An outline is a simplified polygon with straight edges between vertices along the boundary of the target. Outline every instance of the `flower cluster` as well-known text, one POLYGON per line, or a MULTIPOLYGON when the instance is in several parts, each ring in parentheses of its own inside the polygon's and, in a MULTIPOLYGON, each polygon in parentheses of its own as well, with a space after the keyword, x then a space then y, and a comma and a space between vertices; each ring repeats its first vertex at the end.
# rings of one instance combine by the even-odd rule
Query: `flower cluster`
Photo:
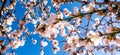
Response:
POLYGON ((4 53, 7 55, 12 54, 4 51, 10 50, 19 49, 20 46, 24 46, 26 41, 32 40, 30 41, 35 45, 37 45, 37 43, 40 43, 40 55, 43 55, 47 53, 44 53, 45 48, 51 44, 52 45, 51 49, 52 49, 54 54, 56 54, 60 51, 64 51, 70 54, 71 55, 91 55, 95 53, 95 49, 97 51, 99 50, 105 52, 109 52, 112 54, 114 54, 117 49, 120 49, 119 47, 120 45, 120 21, 120 2, 116 1, 113 1, 105 0, 102 2, 94 0, 75 0, 75 3, 74 0, 39 0, 18 0, 20 1, 14 0, 9 1, 5 0, 1 0, 0 3, 1 4, 0 7, 0 54, 4 53), (20 17, 16 14, 20 12, 20 14, 23 8, 23 15, 25 16, 20 15, 20 17), (18 11, 16 7, 18 7, 17 6, 22 8, 21 11, 18 11), (59 44, 62 43, 64 44, 63 47, 59 44), (72 4, 75 4, 79 5, 80 6, 75 6, 72 4), (70 7, 66 7, 68 6, 72 6, 72 8, 70 7), (39 39, 34 39, 38 37, 39 39), (77 3, 77 2, 81 2, 78 4, 77 3), (40 40, 40 41, 37 40, 41 39, 40 40), (37 36, 32 36, 35 35, 37 36))

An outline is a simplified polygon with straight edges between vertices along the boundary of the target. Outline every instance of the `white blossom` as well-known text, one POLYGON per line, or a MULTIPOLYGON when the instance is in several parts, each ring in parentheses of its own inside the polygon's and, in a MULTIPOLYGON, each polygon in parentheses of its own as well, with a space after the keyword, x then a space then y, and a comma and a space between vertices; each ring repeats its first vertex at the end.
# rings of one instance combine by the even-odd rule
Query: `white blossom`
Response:
POLYGON ((74 14, 80 13, 79 12, 79 11, 78 7, 74 7, 74 14))
POLYGON ((93 50, 94 48, 94 47, 93 43, 87 43, 89 44, 85 45, 86 50, 93 50))
POLYGON ((106 30, 107 34, 108 33, 114 32, 113 31, 112 32, 113 28, 109 26, 108 26, 106 30))
POLYGON ((52 1, 53 8, 54 6, 57 10, 58 9, 60 8, 60 4, 62 4, 54 1, 52 1))
POLYGON ((43 2, 45 5, 49 2, 47 0, 43 0, 43 2))
POLYGON ((16 53, 14 52, 10 53, 6 53, 5 55, 16 55, 16 53))
POLYGON ((102 38, 98 37, 99 38, 92 38, 93 43, 94 41, 94 46, 102 45, 102 38))
POLYGON ((35 39, 31 41, 33 42, 32 43, 35 45, 37 42, 37 40, 35 39))
POLYGON ((20 46, 24 46, 25 42, 25 40, 21 40, 21 42, 20 46))
POLYGON ((14 22, 14 17, 9 17, 7 20, 7 24, 10 25, 12 25, 13 20, 14 22))
POLYGON ((67 36, 66 32, 65 34, 65 29, 62 29, 60 33, 62 37, 63 36, 67 36))
POLYGON ((86 13, 90 12, 95 6, 95 3, 93 2, 91 2, 87 5, 89 6, 83 6, 81 9, 81 11, 84 11, 86 13))
POLYGON ((86 50, 81 50, 80 54, 81 53, 83 55, 87 54, 86 53, 86 50))
POLYGON ((86 13, 90 11, 90 9, 85 6, 82 6, 81 11, 84 11, 86 13))
POLYGON ((56 46, 56 47, 53 48, 53 53, 56 54, 59 50, 60 52, 60 48, 56 46))
POLYGON ((28 14, 27 13, 26 18, 30 18, 31 20, 31 16, 32 15, 28 14))
POLYGON ((81 41, 80 44, 81 46, 85 46, 87 44, 83 41, 81 41))
POLYGON ((55 20, 57 16, 55 13, 50 13, 50 15, 48 19, 49 22, 47 23, 51 24, 55 22, 57 20, 55 20))
POLYGON ((52 43, 52 45, 55 47, 59 45, 57 44, 59 44, 57 40, 53 40, 52 43))
POLYGON ((69 37, 67 39, 67 43, 70 44, 72 43, 73 38, 69 37))
POLYGON ((42 49, 40 52, 40 55, 44 55, 44 51, 42 49))
POLYGON ((117 46, 120 46, 120 37, 118 36, 116 36, 116 37, 115 41, 114 41, 117 46))
POLYGON ((9 27, 7 28, 7 32, 9 32, 13 29, 10 27, 9 27))
POLYGON ((30 2, 36 2, 36 0, 30 0, 30 2))
POLYGON ((63 11, 63 12, 65 16, 66 17, 70 16, 71 13, 66 7, 63 11))
POLYGON ((12 49, 17 49, 20 45, 21 47, 21 43, 20 40, 16 40, 14 41, 13 41, 12 45, 12 49))
POLYGON ((57 14, 57 18, 63 19, 63 15, 62 12, 59 12, 59 14, 57 14))
POLYGON ((90 38, 97 35, 98 34, 93 31, 91 29, 87 34, 86 36, 89 38, 90 38))
POLYGON ((49 44, 47 42, 43 41, 41 41, 41 45, 44 47, 45 47, 49 44))
POLYGON ((94 25, 93 23, 93 29, 96 29, 98 26, 99 25, 95 23, 94 25))
POLYGON ((11 5, 7 8, 12 9, 14 8, 13 5, 11 5))
POLYGON ((90 2, 88 5, 88 7, 92 9, 93 8, 95 7, 95 3, 94 2, 90 2))
POLYGON ((100 22, 99 18, 96 18, 95 21, 98 25, 100 22))
POLYGON ((85 46, 87 44, 83 41, 80 41, 80 43, 77 43, 76 46, 77 47, 85 46))
POLYGON ((37 20, 33 19, 32 18, 32 23, 35 24, 37 24, 37 20))

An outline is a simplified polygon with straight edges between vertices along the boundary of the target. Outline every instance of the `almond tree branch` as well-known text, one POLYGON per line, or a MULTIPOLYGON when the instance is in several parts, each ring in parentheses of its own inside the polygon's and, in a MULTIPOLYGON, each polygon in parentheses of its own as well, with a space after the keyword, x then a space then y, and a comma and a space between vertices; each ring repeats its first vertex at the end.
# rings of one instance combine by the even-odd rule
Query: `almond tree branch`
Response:
POLYGON ((7 1, 8 0, 4 0, 4 1, 0 10, 0 17, 1 19, 3 8, 4 10, 5 5, 7 1))
MULTIPOLYGON (((95 13, 96 12, 103 11, 107 11, 109 9, 107 8, 99 10, 97 10, 91 11, 93 12, 84 13, 80 13, 76 15, 74 15, 69 18, 62 19, 68 21, 69 21, 73 19, 73 18, 80 17, 81 18, 86 15, 95 13)), ((116 9, 119 7, 116 6, 111 8, 116 9)))
POLYGON ((103 36, 112 34, 116 34, 120 33, 120 29, 119 31, 111 32, 112 33, 107 33, 100 35, 103 36))
MULTIPOLYGON (((92 1, 88 1, 76 0, 62 0, 59 2, 65 2, 63 3, 71 2, 76 1, 74 2, 79 2, 85 4, 89 4, 90 2, 94 2, 92 1)), ((96 5, 103 5, 111 3, 112 4, 118 3, 119 5, 120 2, 118 1, 111 1, 105 2, 106 0, 103 2, 98 2, 94 1, 96 5)), ((55 1, 58 2, 57 0, 55 1)))
POLYGON ((94 29, 95 32, 98 28, 99 25, 100 26, 105 16, 103 16, 101 20, 100 21, 100 22, 97 26, 97 28, 94 29))

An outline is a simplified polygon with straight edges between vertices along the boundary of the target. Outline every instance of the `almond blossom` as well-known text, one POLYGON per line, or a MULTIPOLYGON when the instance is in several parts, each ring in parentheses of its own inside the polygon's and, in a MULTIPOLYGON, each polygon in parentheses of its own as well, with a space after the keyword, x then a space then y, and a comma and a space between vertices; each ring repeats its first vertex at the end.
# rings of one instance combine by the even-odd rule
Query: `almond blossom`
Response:
POLYGON ((11 17, 7 19, 7 23, 5 24, 12 25, 13 20, 14 22, 14 17, 11 17))
POLYGON ((59 44, 57 40, 53 40, 52 43, 53 46, 55 47, 59 45, 59 44))
POLYGON ((47 42, 43 41, 41 41, 41 45, 44 47, 45 47, 49 44, 47 42))
POLYGON ((48 2, 49 1, 45 0, 42 2, 46 5, 48 2))
POLYGON ((13 29, 10 27, 9 27, 7 28, 7 32, 9 32, 13 29))
POLYGON ((96 34, 95 32, 91 30, 91 31, 88 32, 86 36, 88 38, 92 38, 93 36, 97 36, 97 32, 96 34))
POLYGON ((85 45, 86 50, 93 50, 94 48, 94 44, 91 42, 87 42, 89 43, 85 45))
POLYGON ((58 47, 53 47, 53 53, 56 54, 59 50, 60 52, 60 48, 58 47))
POLYGON ((111 33, 113 29, 112 27, 108 26, 106 31, 107 33, 111 33))
POLYGON ((66 17, 69 16, 70 16, 71 13, 66 7, 63 12, 66 17))
POLYGON ((25 42, 22 40, 23 41, 19 40, 15 40, 14 42, 13 40, 12 47, 14 49, 16 49, 20 47, 20 46, 24 46, 25 42))
POLYGON ((55 22, 57 20, 55 20, 57 16, 56 14, 52 13, 50 13, 50 16, 48 20, 49 22, 50 20, 49 24, 51 24, 55 22))
POLYGON ((99 25, 95 23, 94 25, 93 23, 93 29, 96 29, 98 26, 99 25))
POLYGON ((12 32, 11 33, 9 37, 13 37, 14 39, 18 39, 22 34, 21 30, 15 30, 12 32))
POLYGON ((30 2, 36 2, 36 0, 30 0, 30 2))
POLYGON ((21 45, 19 46, 24 46, 25 44, 25 40, 21 40, 21 45))
POLYGON ((81 11, 88 12, 91 10, 85 6, 84 5, 81 9, 81 11))
POLYGON ((38 42, 37 41, 36 39, 33 39, 32 42, 34 45, 38 42))
POLYGON ((74 7, 74 14, 75 14, 79 13, 79 9, 76 7, 74 7))
POLYGON ((52 2, 53 7, 57 8, 56 9, 56 10, 60 8, 61 3, 55 2, 57 1, 52 0, 51 2, 52 2))
POLYGON ((91 2, 87 5, 89 6, 84 6, 80 9, 86 13, 91 11, 95 6, 95 3, 93 2, 91 2))
POLYGON ((115 43, 116 45, 120 46, 120 37, 118 36, 116 36, 115 43))
POLYGON ((44 55, 44 51, 42 50, 40 53, 40 55, 44 55))
POLYGON ((99 18, 96 18, 95 21, 98 25, 100 21, 99 18))

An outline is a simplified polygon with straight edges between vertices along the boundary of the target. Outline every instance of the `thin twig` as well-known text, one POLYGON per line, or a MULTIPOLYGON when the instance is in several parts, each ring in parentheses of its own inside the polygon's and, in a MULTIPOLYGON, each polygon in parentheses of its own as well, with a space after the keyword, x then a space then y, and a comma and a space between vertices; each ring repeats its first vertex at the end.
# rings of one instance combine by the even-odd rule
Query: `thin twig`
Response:
POLYGON ((1 20, 2 12, 3 10, 7 1, 8 0, 4 0, 4 1, 0 10, 0 18, 1 20))

